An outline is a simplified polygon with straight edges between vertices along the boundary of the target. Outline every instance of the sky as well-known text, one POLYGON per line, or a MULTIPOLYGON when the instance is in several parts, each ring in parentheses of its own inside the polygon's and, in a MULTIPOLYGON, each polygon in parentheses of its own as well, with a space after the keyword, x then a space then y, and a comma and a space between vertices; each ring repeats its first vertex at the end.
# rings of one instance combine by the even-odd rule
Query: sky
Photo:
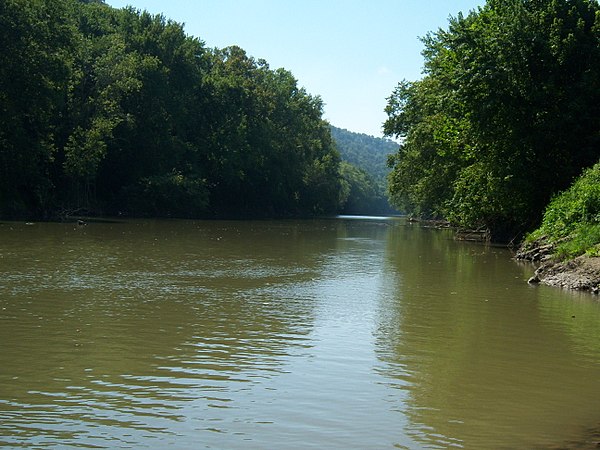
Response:
POLYGON ((185 24, 185 32, 202 40, 208 48, 236 45, 244 49, 251 57, 265 59, 273 70, 282 67, 291 72, 309 94, 321 97, 324 103, 324 118, 337 127, 382 138, 382 125, 386 118, 384 107, 395 86, 404 79, 414 81, 422 78, 423 59, 421 53, 423 46, 419 39, 429 32, 447 28, 448 18, 484 5, 486 0, 105 0, 107 4, 118 8, 129 6, 155 14, 163 14, 166 18, 185 24))

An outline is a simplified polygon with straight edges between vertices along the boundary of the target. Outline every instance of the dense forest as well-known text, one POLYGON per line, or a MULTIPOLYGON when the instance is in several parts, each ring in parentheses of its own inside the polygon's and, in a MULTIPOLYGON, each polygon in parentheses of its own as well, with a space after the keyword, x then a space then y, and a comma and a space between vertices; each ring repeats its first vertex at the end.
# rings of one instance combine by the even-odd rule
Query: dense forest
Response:
MULTIPOLYGON (((495 240, 509 240, 520 237, 540 224, 544 209, 554 195, 567 188, 584 169, 593 166, 600 158, 600 6, 596 0, 488 0, 483 7, 451 19, 448 27, 424 36, 424 77, 417 82, 400 82, 388 100, 385 133, 401 140, 402 145, 392 159, 393 170, 389 178, 389 191, 394 205, 412 214, 423 217, 445 218, 458 225, 471 228, 489 228, 495 240)), ((599 220, 598 211, 592 211, 595 221, 599 220)))
POLYGON ((389 139, 375 137, 362 133, 358 133, 332 126, 331 127, 332 137, 336 143, 342 159, 365 171, 378 182, 386 183, 386 178, 390 171, 388 164, 388 156, 394 154, 398 150, 399 144, 389 139))
POLYGON ((288 70, 272 70, 266 61, 250 57, 241 48, 207 49, 199 39, 186 35, 181 24, 134 9, 114 9, 100 1, 54 0, 3 0, 0 4, 0 192, 0 216, 50 218, 68 214, 111 214, 194 217, 311 215, 336 212, 343 206, 351 189, 341 174, 340 157, 331 136, 329 125, 322 118, 322 99, 307 93, 288 70))
POLYGON ((307 93, 287 69, 271 69, 266 61, 248 56, 242 48, 208 49, 200 39, 186 35, 181 24, 131 8, 115 9, 98 0, 5 0, 0 3, 0 169, 0 217, 54 218, 71 214, 194 217, 296 216, 335 213, 389 213, 384 196, 385 157, 391 152, 387 189, 391 204, 399 210, 424 218, 444 218, 461 227, 490 229, 495 240, 518 239, 541 223, 547 204, 600 158, 600 6, 596 0, 488 0, 482 8, 450 19, 449 26, 424 36, 424 77, 417 81, 401 81, 388 99, 384 131, 402 144, 336 129, 322 119, 322 99, 307 93))
POLYGON ((399 144, 388 139, 378 138, 361 133, 357 133, 331 126, 331 133, 342 158, 341 169, 342 176, 349 189, 346 201, 340 212, 347 214, 387 214, 398 213, 389 204, 386 193, 387 189, 387 176, 390 170, 387 164, 388 157, 396 152, 399 144))

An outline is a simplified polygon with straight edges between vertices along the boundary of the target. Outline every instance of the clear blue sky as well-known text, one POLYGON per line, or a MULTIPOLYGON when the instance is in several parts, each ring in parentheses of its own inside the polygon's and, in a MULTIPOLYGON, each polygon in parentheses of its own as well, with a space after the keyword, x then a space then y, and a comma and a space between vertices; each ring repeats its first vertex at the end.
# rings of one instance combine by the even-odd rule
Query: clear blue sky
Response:
POLYGON ((485 0, 105 0, 108 5, 120 8, 128 5, 155 14, 161 13, 166 17, 185 24, 186 33, 204 41, 207 47, 241 46, 252 57, 265 59, 272 69, 283 67, 292 72, 299 82, 311 95, 320 95, 325 104, 325 118, 335 126, 380 137, 382 125, 386 117, 383 111, 388 97, 398 82, 404 79, 416 80, 422 77, 422 45, 418 38, 431 31, 447 27, 448 19, 460 11, 467 12, 484 4, 485 0))

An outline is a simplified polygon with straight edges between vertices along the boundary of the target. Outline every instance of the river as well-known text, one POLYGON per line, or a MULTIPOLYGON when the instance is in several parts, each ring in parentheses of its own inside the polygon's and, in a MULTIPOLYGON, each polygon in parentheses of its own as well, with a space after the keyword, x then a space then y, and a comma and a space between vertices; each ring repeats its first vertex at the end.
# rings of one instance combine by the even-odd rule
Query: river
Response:
POLYGON ((72 224, 3 222, 0 232, 0 447, 17 448, 283 449, 460 448, 554 448, 576 442, 600 424, 600 303, 591 295, 526 284, 533 267, 515 262, 505 248, 455 241, 450 231, 421 228, 397 218, 339 218, 301 221, 117 221, 79 226, 72 224))

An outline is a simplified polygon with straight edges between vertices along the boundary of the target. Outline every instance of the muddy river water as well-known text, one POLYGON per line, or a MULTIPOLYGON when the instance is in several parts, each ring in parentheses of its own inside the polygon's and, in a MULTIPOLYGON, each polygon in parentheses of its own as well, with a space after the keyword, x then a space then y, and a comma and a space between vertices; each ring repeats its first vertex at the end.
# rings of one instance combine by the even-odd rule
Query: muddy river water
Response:
POLYGON ((451 232, 421 228, 397 218, 339 218, 299 221, 129 221, 77 224, 3 222, 0 227, 0 447, 23 448, 280 449, 461 448, 471 449, 552 448, 576 441, 600 423, 600 304, 594 296, 525 283, 533 268, 515 262, 504 248, 455 241, 451 232))

